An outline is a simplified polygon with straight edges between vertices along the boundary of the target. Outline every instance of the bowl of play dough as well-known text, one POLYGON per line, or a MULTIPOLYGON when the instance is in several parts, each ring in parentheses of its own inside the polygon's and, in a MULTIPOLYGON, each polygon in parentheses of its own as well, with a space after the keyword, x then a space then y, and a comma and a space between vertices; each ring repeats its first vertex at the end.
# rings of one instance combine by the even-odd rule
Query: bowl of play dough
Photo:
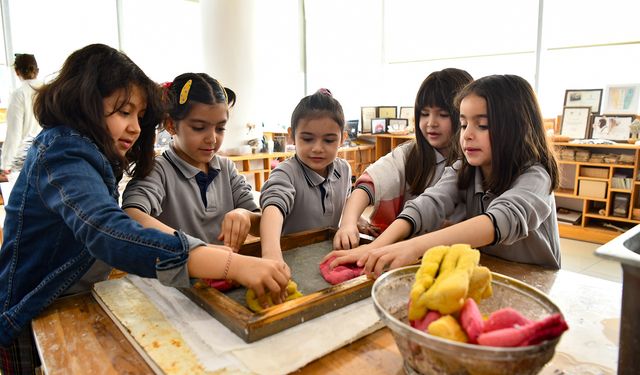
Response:
MULTIPOLYGON (((423 331, 411 327, 408 318, 408 299, 419 265, 392 270, 384 274, 375 281, 371 293, 376 311, 391 332, 403 358, 405 371, 409 374, 469 374, 480 375, 509 374, 537 374, 553 356, 560 337, 543 341, 535 345, 512 347, 498 347, 458 342, 435 336, 423 331)), ((491 286, 494 294, 476 305, 485 319, 491 313, 501 309, 514 308, 531 321, 537 321, 556 313, 560 313, 559 308, 542 292, 526 284, 512 278, 492 272, 491 286)))

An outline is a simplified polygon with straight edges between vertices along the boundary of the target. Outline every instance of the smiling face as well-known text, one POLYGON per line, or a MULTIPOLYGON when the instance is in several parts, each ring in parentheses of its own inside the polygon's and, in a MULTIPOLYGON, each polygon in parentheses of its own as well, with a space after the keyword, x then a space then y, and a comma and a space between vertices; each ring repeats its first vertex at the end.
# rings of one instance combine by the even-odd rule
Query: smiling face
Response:
POLYGON ((452 134, 452 123, 450 113, 446 110, 439 107, 434 107, 426 106, 420 111, 419 127, 422 134, 431 146, 435 148, 441 155, 447 156, 450 145, 452 134))
POLYGON ((208 164, 222 145, 228 119, 228 107, 226 103, 211 104, 193 103, 191 110, 185 118, 177 122, 170 118, 167 119, 166 124, 167 131, 173 136, 173 145, 176 152, 180 157, 191 165, 206 173, 208 170, 208 164))
POLYGON ((314 171, 324 177, 327 177, 327 167, 337 158, 338 149, 342 142, 344 135, 339 126, 333 119, 327 116, 309 119, 304 118, 300 120, 297 126, 294 141, 298 158, 306 165, 314 171))
POLYGON ((487 111, 487 104, 485 99, 474 94, 470 94, 463 99, 460 104, 460 120, 461 124, 460 139, 461 148, 468 163, 473 166, 480 167, 483 173, 485 180, 491 176, 492 156, 490 137, 489 122, 487 111))
POLYGON ((120 155, 124 156, 133 145, 138 138, 141 131, 140 122, 144 115, 146 108, 146 100, 140 88, 136 86, 132 86, 131 95, 126 103, 122 105, 123 100, 126 100, 124 89, 118 90, 111 95, 103 99, 103 105, 105 112, 107 128, 113 140, 120 155))

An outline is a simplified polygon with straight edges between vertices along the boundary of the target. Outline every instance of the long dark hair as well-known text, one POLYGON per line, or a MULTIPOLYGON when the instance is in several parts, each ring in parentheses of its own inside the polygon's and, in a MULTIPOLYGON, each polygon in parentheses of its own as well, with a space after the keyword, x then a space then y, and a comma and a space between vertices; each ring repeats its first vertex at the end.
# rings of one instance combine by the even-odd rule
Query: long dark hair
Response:
MULTIPOLYGON (((414 108, 416 122, 418 126, 422 110, 426 107, 438 107, 448 112, 451 118, 452 134, 456 134, 460 125, 458 108, 454 104, 454 99, 457 93, 467 84, 473 80, 472 76, 464 70, 453 68, 448 68, 430 74, 422 83, 417 93, 414 108)), ((430 145, 420 130, 416 129, 416 139, 407 159, 405 170, 405 177, 409 192, 413 195, 419 195, 424 191, 433 178, 435 173, 436 156, 434 148, 430 145)), ((452 152, 448 155, 444 155, 448 160, 448 165, 459 156, 456 152, 452 152)), ((450 142, 455 143, 454 136, 450 142)))
POLYGON ((45 129, 64 125, 74 129, 91 139, 110 161, 116 175, 120 175, 124 170, 135 177, 144 177, 149 173, 153 165, 155 132, 163 114, 160 88, 134 63, 123 53, 103 44, 92 44, 73 52, 66 60, 56 78, 38 90, 34 104, 35 116, 45 129), (106 124, 106 118, 103 100, 118 90, 124 90, 124 98, 113 111, 116 112, 127 104, 134 86, 139 87, 146 99, 147 106, 144 116, 140 122, 141 132, 139 138, 123 158, 118 152, 106 124))
MULTIPOLYGON (((548 143, 544 129, 543 120, 536 96, 532 88, 526 80, 516 75, 493 75, 478 79, 464 88, 456 99, 457 107, 466 96, 475 95, 485 99, 486 103, 492 155, 492 174, 485 182, 485 188, 496 194, 500 194, 509 189, 517 178, 528 168, 539 162, 547 171, 551 180, 550 194, 559 185, 558 164, 548 143)), ((458 181, 459 188, 466 189, 473 183, 476 169, 463 158, 458 181)), ((459 141, 456 146, 460 148, 459 141)))
POLYGON ((165 99, 166 110, 171 119, 177 122, 187 117, 192 108, 194 102, 204 104, 212 104, 227 103, 230 108, 236 103, 236 95, 234 91, 225 87, 217 80, 205 73, 185 73, 176 77, 168 87, 165 99), (184 90, 184 101, 180 100, 181 95, 184 90))

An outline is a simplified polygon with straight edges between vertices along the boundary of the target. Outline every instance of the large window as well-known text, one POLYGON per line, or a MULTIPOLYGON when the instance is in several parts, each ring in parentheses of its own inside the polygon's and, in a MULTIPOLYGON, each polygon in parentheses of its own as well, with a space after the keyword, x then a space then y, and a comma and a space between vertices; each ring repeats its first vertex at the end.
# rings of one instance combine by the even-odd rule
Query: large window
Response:
POLYGON ((523 0, 518 1, 500 0, 475 1, 372 0, 366 1, 306 0, 307 76, 309 92, 316 86, 328 82, 334 86, 338 99, 344 98, 345 112, 349 118, 358 118, 360 105, 411 105, 421 81, 432 71, 450 67, 464 68, 476 78, 491 74, 519 74, 537 88, 544 117, 561 115, 564 90, 576 88, 605 88, 607 84, 640 83, 640 27, 625 15, 640 14, 640 3, 636 0, 565 0, 561 1, 523 0), (543 11, 539 18, 540 7, 543 11))

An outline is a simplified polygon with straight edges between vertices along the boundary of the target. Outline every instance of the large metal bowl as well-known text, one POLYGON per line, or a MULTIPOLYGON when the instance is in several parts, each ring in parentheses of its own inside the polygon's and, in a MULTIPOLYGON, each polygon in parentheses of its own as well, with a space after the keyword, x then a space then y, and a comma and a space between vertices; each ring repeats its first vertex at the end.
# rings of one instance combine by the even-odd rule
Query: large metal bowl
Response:
MULTIPOLYGON (((409 295, 419 265, 397 269, 387 272, 375 281, 372 291, 372 297, 377 312, 383 321, 390 329, 404 360, 405 371, 410 374, 416 373, 427 374, 472 374, 477 375, 500 374, 536 374, 553 357, 558 338, 546 341, 538 345, 512 348, 500 348, 455 342, 428 334, 413 328, 408 324, 407 311, 409 295)), ((483 316, 504 307, 511 307, 519 311, 529 319, 538 320, 561 310, 542 292, 512 278, 492 272, 493 296, 482 301, 478 306, 483 316)))

